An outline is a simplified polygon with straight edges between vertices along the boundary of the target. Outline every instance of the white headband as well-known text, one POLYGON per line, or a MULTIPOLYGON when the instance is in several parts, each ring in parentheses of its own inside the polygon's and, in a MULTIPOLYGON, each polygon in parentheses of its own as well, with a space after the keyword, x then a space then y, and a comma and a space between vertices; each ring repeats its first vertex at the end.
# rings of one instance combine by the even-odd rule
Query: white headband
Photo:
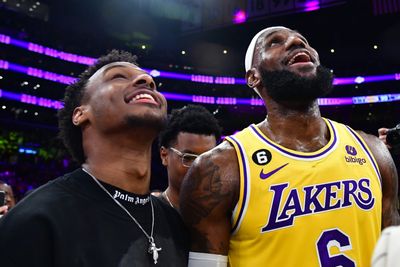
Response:
POLYGON ((257 43, 259 37, 266 31, 274 30, 279 28, 283 29, 281 28, 287 29, 286 27, 280 26, 276 26, 274 27, 269 27, 262 30, 257 33, 253 38, 250 43, 246 52, 245 59, 245 71, 247 72, 252 66, 254 53, 255 47, 257 43))

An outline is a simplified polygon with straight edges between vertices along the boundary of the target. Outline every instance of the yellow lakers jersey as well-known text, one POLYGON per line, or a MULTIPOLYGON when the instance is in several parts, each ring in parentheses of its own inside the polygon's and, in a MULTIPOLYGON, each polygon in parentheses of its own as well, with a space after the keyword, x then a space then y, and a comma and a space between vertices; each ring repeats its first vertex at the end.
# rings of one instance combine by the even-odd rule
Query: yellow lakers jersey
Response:
POLYGON ((317 151, 308 153, 300 152, 285 148, 267 138, 255 124, 236 134, 226 138, 235 148, 239 162, 240 176, 240 196, 232 217, 232 230, 228 257, 230 266, 234 267, 257 266, 298 267, 369 266, 373 249, 381 230, 381 209, 382 195, 380 174, 376 162, 366 144, 358 134, 347 126, 330 120, 324 119, 329 129, 331 138, 327 145, 317 151))

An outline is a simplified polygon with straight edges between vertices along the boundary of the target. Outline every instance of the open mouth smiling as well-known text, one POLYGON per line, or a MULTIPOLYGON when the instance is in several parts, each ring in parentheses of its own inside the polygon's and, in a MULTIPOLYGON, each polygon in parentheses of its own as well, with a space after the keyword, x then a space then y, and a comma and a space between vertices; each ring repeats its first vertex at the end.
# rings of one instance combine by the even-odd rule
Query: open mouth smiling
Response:
POLYGON ((310 54, 304 51, 299 51, 290 56, 286 64, 289 66, 299 63, 313 63, 310 54))
POLYGON ((144 103, 148 103, 160 106, 153 95, 147 92, 144 92, 144 90, 140 90, 142 91, 136 92, 126 97, 125 96, 125 101, 127 104, 144 103))

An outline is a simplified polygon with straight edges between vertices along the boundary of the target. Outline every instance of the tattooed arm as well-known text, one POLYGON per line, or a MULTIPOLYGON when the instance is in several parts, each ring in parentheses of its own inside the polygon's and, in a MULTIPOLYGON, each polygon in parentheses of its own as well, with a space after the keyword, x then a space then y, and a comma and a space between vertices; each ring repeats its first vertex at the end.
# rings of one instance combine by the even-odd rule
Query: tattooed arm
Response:
POLYGON ((368 145, 376 160, 381 174, 382 182, 382 229, 391 225, 400 225, 400 219, 398 211, 398 176, 396 168, 393 160, 387 148, 384 143, 375 136, 367 134, 362 132, 358 132, 363 138, 368 145))
POLYGON ((208 152, 201 155, 192 166, 185 177, 181 188, 180 201, 180 210, 183 218, 191 233, 191 251, 198 252, 224 255, 228 254, 231 225, 231 217, 232 211, 237 202, 239 189, 239 173, 237 157, 234 148, 226 141, 208 152))

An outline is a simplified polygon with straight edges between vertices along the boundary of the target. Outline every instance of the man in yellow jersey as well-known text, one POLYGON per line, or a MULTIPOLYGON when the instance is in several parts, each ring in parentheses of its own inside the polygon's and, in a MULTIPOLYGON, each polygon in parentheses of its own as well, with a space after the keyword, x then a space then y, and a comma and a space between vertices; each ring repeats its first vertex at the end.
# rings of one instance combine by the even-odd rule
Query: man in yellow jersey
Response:
POLYGON ((373 249, 383 227, 400 223, 396 205, 398 176, 392 159, 385 145, 377 137, 353 130, 347 126, 321 117, 317 99, 327 94, 332 88, 332 76, 329 70, 321 66, 318 54, 299 32, 283 27, 270 27, 259 32, 252 40, 247 51, 245 61, 247 84, 259 94, 268 109, 268 114, 265 120, 229 137, 217 147, 203 154, 195 161, 184 180, 180 197, 181 213, 191 232, 191 252, 189 256, 189 266, 308 266, 369 266, 373 249))

